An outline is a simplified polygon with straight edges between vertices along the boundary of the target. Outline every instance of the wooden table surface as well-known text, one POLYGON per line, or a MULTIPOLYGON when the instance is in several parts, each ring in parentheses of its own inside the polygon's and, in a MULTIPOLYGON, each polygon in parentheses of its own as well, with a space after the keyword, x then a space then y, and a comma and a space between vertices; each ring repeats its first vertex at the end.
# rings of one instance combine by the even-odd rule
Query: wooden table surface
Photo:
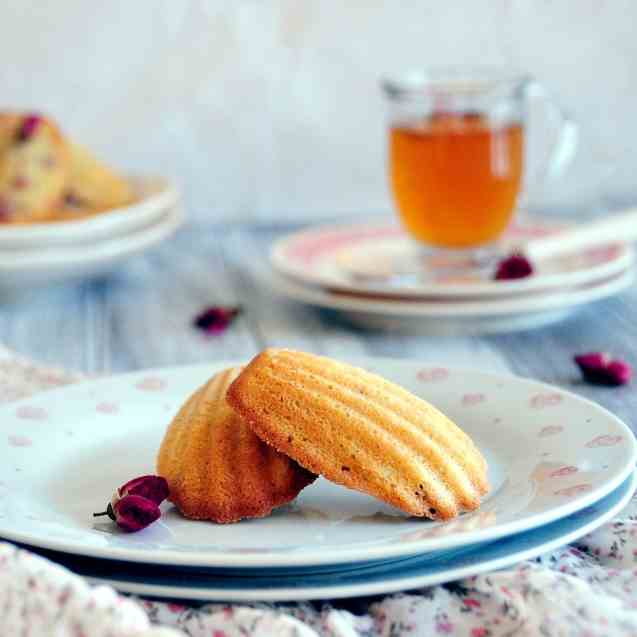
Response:
POLYGON ((258 282, 257 274, 267 267, 266 252, 271 239, 294 228, 287 226, 214 225, 184 229, 171 241, 143 256, 135 257, 109 278, 41 291, 27 300, 0 307, 0 340, 12 349, 40 361, 93 374, 106 374, 151 367, 210 361, 223 358, 246 359, 268 345, 285 346, 343 358, 360 355, 408 358, 494 371, 507 371, 565 387, 599 402, 633 426, 637 426, 637 381, 624 388, 600 388, 582 384, 571 359, 574 353, 593 350, 607 350, 637 365, 637 291, 635 287, 615 298, 593 304, 566 322, 530 332, 476 337, 428 337, 356 330, 320 311, 274 297, 268 288, 258 282), (208 338, 190 326, 193 318, 203 307, 218 304, 240 304, 245 311, 226 333, 208 338))

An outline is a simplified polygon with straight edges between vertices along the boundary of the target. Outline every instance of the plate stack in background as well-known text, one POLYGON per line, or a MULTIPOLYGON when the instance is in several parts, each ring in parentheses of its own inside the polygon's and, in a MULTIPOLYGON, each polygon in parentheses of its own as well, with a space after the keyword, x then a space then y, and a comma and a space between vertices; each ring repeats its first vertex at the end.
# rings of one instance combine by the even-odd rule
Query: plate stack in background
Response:
MULTIPOLYGON (((351 322, 361 326, 437 335, 494 333, 536 328, 566 319, 588 304, 614 295, 627 288, 634 280, 634 248, 620 240, 608 244, 538 261, 533 276, 514 280, 495 280, 489 270, 478 273, 451 273, 433 278, 414 266, 419 260, 418 246, 394 223, 385 223, 311 228, 280 238, 271 248, 270 259, 273 270, 271 284, 279 294, 295 301, 341 313, 351 322)), ((517 221, 504 237, 503 246, 553 234, 569 229, 568 225, 537 217, 526 217, 517 221)))
POLYGON ((0 295, 7 297, 40 287, 68 281, 79 280, 109 272, 129 257, 138 254, 171 236, 183 222, 184 216, 177 187, 170 181, 159 177, 129 177, 129 182, 135 195, 135 202, 125 207, 115 208, 93 216, 71 220, 0 226, 0 295))

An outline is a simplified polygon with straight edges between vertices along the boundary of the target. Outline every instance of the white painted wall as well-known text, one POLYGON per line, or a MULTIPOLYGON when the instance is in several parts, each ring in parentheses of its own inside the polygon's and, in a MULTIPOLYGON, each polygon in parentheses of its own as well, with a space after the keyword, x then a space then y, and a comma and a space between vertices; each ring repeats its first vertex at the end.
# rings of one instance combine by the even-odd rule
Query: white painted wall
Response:
POLYGON ((10 106, 31 107, 50 112, 71 132, 114 163, 132 170, 171 173, 182 182, 192 213, 216 218, 295 218, 385 211, 391 209, 384 176, 384 112, 376 81, 382 72, 436 64, 509 64, 529 70, 543 80, 582 124, 584 143, 571 175, 556 193, 565 200, 588 200, 602 195, 637 196, 634 173, 637 157, 637 2, 626 0, 456 0, 441 2, 409 1, 275 0, 111 0, 107 2, 3 0, 0 6, 0 104, 10 106))

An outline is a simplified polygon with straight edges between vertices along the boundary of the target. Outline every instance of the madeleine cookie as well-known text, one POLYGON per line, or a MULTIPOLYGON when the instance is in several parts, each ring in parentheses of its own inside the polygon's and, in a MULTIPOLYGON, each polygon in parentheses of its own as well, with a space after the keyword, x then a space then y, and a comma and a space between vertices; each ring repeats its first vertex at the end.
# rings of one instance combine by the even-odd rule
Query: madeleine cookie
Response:
POLYGON ((270 514, 273 508, 293 500, 303 488, 313 482, 316 477, 288 458, 262 442, 229 406, 225 399, 227 388, 239 373, 241 369, 229 369, 219 373, 190 397, 170 425, 161 444, 157 464, 158 473, 168 481, 170 492, 169 498, 187 518, 210 519, 220 523, 234 522, 244 518, 264 517, 270 514))
POLYGON ((0 117, 0 221, 20 223, 46 221, 61 203, 68 172, 68 155, 66 145, 58 128, 47 118, 34 114, 23 115, 12 113, 2 113, 0 117))
POLYGON ((467 435, 436 408, 400 387, 374 374, 330 359, 305 353, 269 348, 254 358, 228 389, 227 399, 231 406, 248 424, 259 437, 312 472, 321 474, 332 481, 377 497, 413 515, 439 519, 450 519, 462 511, 475 510, 480 504, 480 499, 488 490, 486 461, 467 435))
POLYGON ((64 202, 62 212, 71 218, 76 211, 81 216, 127 205, 135 199, 128 181, 116 174, 98 160, 87 150, 78 144, 73 143, 69 145, 70 157, 69 177, 65 190, 64 202))

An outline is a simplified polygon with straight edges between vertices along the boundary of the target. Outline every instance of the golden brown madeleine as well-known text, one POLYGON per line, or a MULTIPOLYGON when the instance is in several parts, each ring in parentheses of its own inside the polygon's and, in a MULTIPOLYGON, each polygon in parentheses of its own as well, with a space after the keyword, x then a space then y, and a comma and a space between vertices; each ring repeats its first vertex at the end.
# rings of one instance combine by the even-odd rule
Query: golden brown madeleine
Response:
POLYGON ((319 473, 332 481, 377 497, 413 515, 449 520, 460 512, 476 509, 488 488, 486 461, 468 436, 436 408, 402 388, 376 375, 350 365, 310 354, 280 349, 268 349, 254 358, 228 389, 227 400, 259 437, 314 473, 319 473))
POLYGON ((209 519, 222 523, 234 522, 242 519, 268 516, 273 508, 293 500, 303 488, 315 480, 316 476, 303 469, 295 462, 261 441, 229 406, 225 399, 227 388, 240 372, 239 368, 221 371, 190 397, 170 424, 160 447, 157 464, 158 473, 168 481, 171 500, 187 518, 209 519))
POLYGON ((49 119, 37 114, 23 114, 7 112, 0 114, 0 223, 23 223, 47 221, 61 203, 68 173, 69 161, 67 146, 61 133, 55 124, 49 119))

